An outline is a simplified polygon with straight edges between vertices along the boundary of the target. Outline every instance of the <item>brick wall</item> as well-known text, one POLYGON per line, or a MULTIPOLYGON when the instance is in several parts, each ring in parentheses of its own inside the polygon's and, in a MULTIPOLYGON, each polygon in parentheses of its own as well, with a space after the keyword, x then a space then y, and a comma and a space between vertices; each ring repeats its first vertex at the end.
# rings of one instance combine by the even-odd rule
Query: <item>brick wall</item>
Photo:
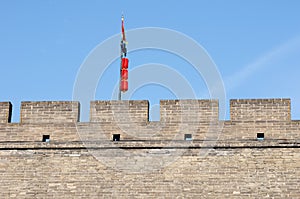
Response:
POLYGON ((79 103, 77 102, 59 101, 44 101, 42 102, 22 102, 21 105, 21 113, 20 111, 21 119, 21 123, 63 123, 78 122, 79 120, 79 103))
POLYGON ((149 107, 149 101, 91 101, 90 122, 77 122, 79 117, 79 102, 22 102, 21 109, 21 123, 8 123, 8 116, 11 111, 11 104, 8 102, 0 102, 0 108, 0 139, 3 141, 40 141, 43 134, 49 134, 54 140, 61 141, 100 140, 111 140, 114 134, 120 134, 122 140, 183 140, 185 134, 192 134, 193 139, 201 140, 206 139, 232 140, 247 139, 256 139, 256 135, 261 132, 265 133, 266 139, 299 139, 299 131, 300 133, 299 121, 290 120, 290 99, 262 99, 250 100, 230 100, 231 121, 218 121, 218 100, 162 100, 160 105, 161 121, 152 122, 148 121, 149 107))
POLYGON ((90 121, 93 122, 104 122, 127 123, 134 123, 147 122, 148 120, 149 102, 145 100, 137 101, 139 100, 133 101, 128 101, 122 100, 124 101, 92 101, 90 107, 90 121))
POLYGON ((161 100, 161 121, 148 122, 149 106, 148 101, 91 101, 90 122, 78 122, 79 114, 79 102, 21 102, 21 123, 8 123, 12 105, 8 102, 0 102, 0 198, 150 198, 225 198, 296 198, 300 196, 299 178, 300 148, 300 121, 290 119, 290 99, 258 99, 254 100, 230 100, 231 121, 218 121, 218 100, 161 100), (121 134, 121 142, 112 142, 112 134, 121 134), (265 141, 257 141, 256 136, 259 131, 265 134, 265 141), (41 142, 43 135, 50 135, 50 143, 41 142), (192 134, 193 141, 184 141, 184 134, 192 134))
POLYGON ((291 110, 290 99, 238 99, 236 100, 230 100, 230 116, 232 121, 288 121, 291 119, 290 108, 291 110))
POLYGON ((0 123, 7 123, 11 121, 12 105, 10 102, 0 102, 0 123))
POLYGON ((199 121, 203 122, 218 121, 218 116, 219 112, 218 107, 218 100, 161 100, 160 103, 160 115, 161 121, 166 122, 176 123, 179 122, 199 122, 199 121))
MULTIPOLYGON (((225 198, 299 198, 300 194, 299 178, 300 174, 299 164, 300 160, 300 148, 289 148, 285 149, 275 148, 256 149, 244 148, 237 149, 211 149, 205 157, 199 155, 199 149, 190 149, 179 157, 161 153, 153 154, 149 148, 148 153, 154 165, 162 164, 165 157, 170 156, 175 160, 158 170, 150 172, 144 172, 143 168, 150 166, 138 160, 143 158, 134 154, 131 148, 131 156, 111 156, 115 161, 115 167, 109 167, 100 159, 96 159, 87 151, 82 149, 64 150, 47 149, 41 150, 28 150, 24 151, 18 150, 0 150, 0 192, 1 198, 225 198), (131 172, 131 167, 137 167, 141 167, 140 171, 131 172)), ((108 149, 102 154, 111 154, 108 149)))

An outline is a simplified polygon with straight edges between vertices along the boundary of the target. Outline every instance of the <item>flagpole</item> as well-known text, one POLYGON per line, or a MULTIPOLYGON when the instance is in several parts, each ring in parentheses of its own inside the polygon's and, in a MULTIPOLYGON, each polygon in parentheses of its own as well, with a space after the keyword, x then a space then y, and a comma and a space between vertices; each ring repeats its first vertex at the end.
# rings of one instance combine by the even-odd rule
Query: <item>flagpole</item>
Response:
MULTIPOLYGON (((122 100, 122 91, 125 93, 128 88, 128 86, 127 85, 125 89, 122 87, 124 86, 122 81, 122 70, 123 64, 122 62, 124 57, 125 59, 127 54, 126 43, 125 33, 124 22, 124 18, 123 14, 121 18, 122 24, 121 31, 122 33, 120 47, 120 74, 119 85, 119 89, 118 100, 122 100)), ((127 64, 124 65, 127 65, 125 70, 127 71, 128 64, 128 60, 127 59, 127 64)), ((128 76, 126 79, 126 84, 127 82, 127 80, 128 76)))
POLYGON ((121 78, 122 64, 122 51, 121 49, 120 63, 120 72, 119 83, 119 87, 118 100, 122 100, 121 87, 121 78))
POLYGON ((122 74, 121 76, 122 72, 122 62, 123 54, 122 50, 123 36, 123 24, 124 22, 123 13, 121 18, 122 22, 122 29, 121 27, 122 31, 121 29, 122 34, 120 48, 120 72, 119 70, 120 74, 119 81, 119 85, 118 85, 119 87, 118 100, 122 100, 121 86, 121 82, 122 74))

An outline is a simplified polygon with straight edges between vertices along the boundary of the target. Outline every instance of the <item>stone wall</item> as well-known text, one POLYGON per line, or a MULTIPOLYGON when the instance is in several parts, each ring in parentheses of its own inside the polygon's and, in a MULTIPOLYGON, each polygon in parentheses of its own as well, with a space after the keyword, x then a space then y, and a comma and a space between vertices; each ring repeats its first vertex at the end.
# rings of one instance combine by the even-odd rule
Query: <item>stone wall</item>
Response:
MULTIPOLYGON (((95 159, 86 149, 12 150, 0 150, 0 184, 1 198, 222 198, 226 197, 231 198, 299 198, 300 194, 299 176, 300 148, 241 148, 223 149, 210 149, 206 156, 199 156, 199 149, 189 149, 179 157, 174 156, 170 164, 158 170, 149 172, 142 169, 138 172, 131 170, 132 166, 148 167, 135 159, 141 158, 137 155, 122 157, 110 157, 118 160, 115 164, 123 164, 126 157, 130 161, 120 170, 118 165, 114 168, 107 166, 105 162, 95 159)), ((151 161, 157 165, 162 163, 163 156, 170 156, 170 154, 153 154, 149 148, 149 156, 153 157, 151 161)), ((107 149, 104 153, 110 153, 107 149)))
POLYGON ((91 101, 90 122, 79 122, 79 102, 21 102, 21 123, 10 123, 11 103, 0 101, 0 198, 176 198, 184 198, 300 198, 300 121, 290 119, 290 99, 242 99, 230 101, 230 121, 218 121, 218 100, 161 100, 161 120, 154 122, 148 121, 149 101, 91 101), (257 133, 264 133, 265 140, 257 141, 257 133), (120 133, 120 142, 112 141, 113 136, 120 133), (192 134, 192 140, 184 141, 185 134, 192 134), (50 142, 42 142, 45 135, 50 137, 50 142))
POLYGON ((231 120, 236 121, 287 121, 291 120, 291 113, 290 115, 291 110, 290 99, 238 99, 236 100, 230 100, 230 114, 231 120))
POLYGON ((128 101, 122 100, 124 101, 92 101, 90 107, 90 121, 93 122, 106 122, 113 123, 111 122, 118 123, 134 123, 147 122, 149 117, 148 118, 149 106, 149 102, 145 100, 141 101, 135 100, 137 101, 128 101))
POLYGON ((0 123, 6 123, 11 122, 12 105, 10 102, 0 102, 0 123))
POLYGON ((20 119, 21 123, 40 123, 38 124, 45 123, 63 123, 78 122, 79 120, 79 102, 56 101, 44 101, 42 102, 22 102, 21 105, 20 119))
POLYGON ((160 107, 161 120, 153 122, 149 121, 149 101, 91 101, 90 122, 78 122, 79 116, 79 102, 22 102, 21 109, 21 118, 20 123, 9 123, 9 119, 11 114, 11 104, 8 102, 0 102, 0 137, 2 141, 39 141, 44 134, 49 134, 53 141, 81 141, 82 139, 89 140, 111 140, 114 134, 120 134, 122 140, 183 140, 186 133, 192 135, 193 140, 214 139, 225 140, 256 139, 257 133, 264 133, 267 139, 299 139, 299 131, 300 133, 299 121, 291 120, 290 115, 290 99, 263 99, 241 100, 230 100, 230 111, 231 119, 228 121, 219 121, 218 116, 218 100, 162 100, 160 107))

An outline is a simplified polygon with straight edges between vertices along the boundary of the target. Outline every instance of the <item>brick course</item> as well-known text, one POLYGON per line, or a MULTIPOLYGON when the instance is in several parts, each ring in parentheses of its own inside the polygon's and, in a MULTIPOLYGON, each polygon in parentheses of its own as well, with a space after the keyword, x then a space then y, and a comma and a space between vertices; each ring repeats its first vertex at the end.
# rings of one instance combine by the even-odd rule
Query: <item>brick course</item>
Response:
POLYGON ((10 123, 11 103, 0 101, 0 198, 194 198, 300 198, 300 121, 290 119, 290 99, 240 99, 230 101, 231 120, 225 121, 218 121, 218 100, 161 100, 161 121, 153 122, 148 121, 149 107, 148 101, 91 101, 90 122, 79 122, 79 102, 21 102, 21 123, 10 123), (265 141, 256 141, 257 132, 265 133, 265 141), (117 142, 112 141, 113 134, 121 134, 121 141, 117 142), (186 133, 192 134, 193 141, 183 141, 186 133), (42 142, 42 135, 50 135, 50 143, 42 142))
POLYGON ((10 122, 11 118, 12 104, 9 102, 0 102, 0 123, 6 123, 10 122))

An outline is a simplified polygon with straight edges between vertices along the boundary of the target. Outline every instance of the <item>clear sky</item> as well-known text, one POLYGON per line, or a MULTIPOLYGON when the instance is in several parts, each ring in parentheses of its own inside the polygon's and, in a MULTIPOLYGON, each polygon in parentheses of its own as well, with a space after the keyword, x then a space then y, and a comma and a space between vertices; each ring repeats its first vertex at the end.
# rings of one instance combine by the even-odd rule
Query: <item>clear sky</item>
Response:
MULTIPOLYGON (((87 1, 71 0, 0 0, 0 101, 11 101, 14 107, 13 121, 19 121, 19 109, 21 101, 64 100, 72 100, 73 89, 77 74, 84 60, 95 47, 108 38, 116 34, 120 34, 121 13, 125 13, 125 30, 147 27, 158 27, 171 29, 182 33, 192 38, 204 48, 215 62, 225 84, 227 103, 233 98, 292 98, 292 119, 300 119, 300 94, 299 90, 300 80, 300 0, 249 0, 245 1, 235 0, 205 0, 191 0, 183 1, 165 0, 139 1, 135 0, 121 1, 107 1, 91 0, 87 1)), ((149 63, 158 63, 173 67, 189 80, 192 86, 197 90, 200 83, 193 74, 193 70, 187 70, 185 62, 167 52, 149 50, 129 53, 130 68, 149 63)), ((149 99, 152 105, 157 104, 159 99, 176 98, 169 89, 154 85, 150 85, 138 89, 131 99, 149 99)), ((107 90, 98 88, 94 99, 111 99, 110 93, 118 78, 118 62, 112 64, 107 73, 108 78, 99 81, 99 88, 105 86, 107 90)), ((207 91, 201 89, 196 92, 197 98, 208 98, 207 91)), ((120 47, 112 46, 112 50, 120 47)))

